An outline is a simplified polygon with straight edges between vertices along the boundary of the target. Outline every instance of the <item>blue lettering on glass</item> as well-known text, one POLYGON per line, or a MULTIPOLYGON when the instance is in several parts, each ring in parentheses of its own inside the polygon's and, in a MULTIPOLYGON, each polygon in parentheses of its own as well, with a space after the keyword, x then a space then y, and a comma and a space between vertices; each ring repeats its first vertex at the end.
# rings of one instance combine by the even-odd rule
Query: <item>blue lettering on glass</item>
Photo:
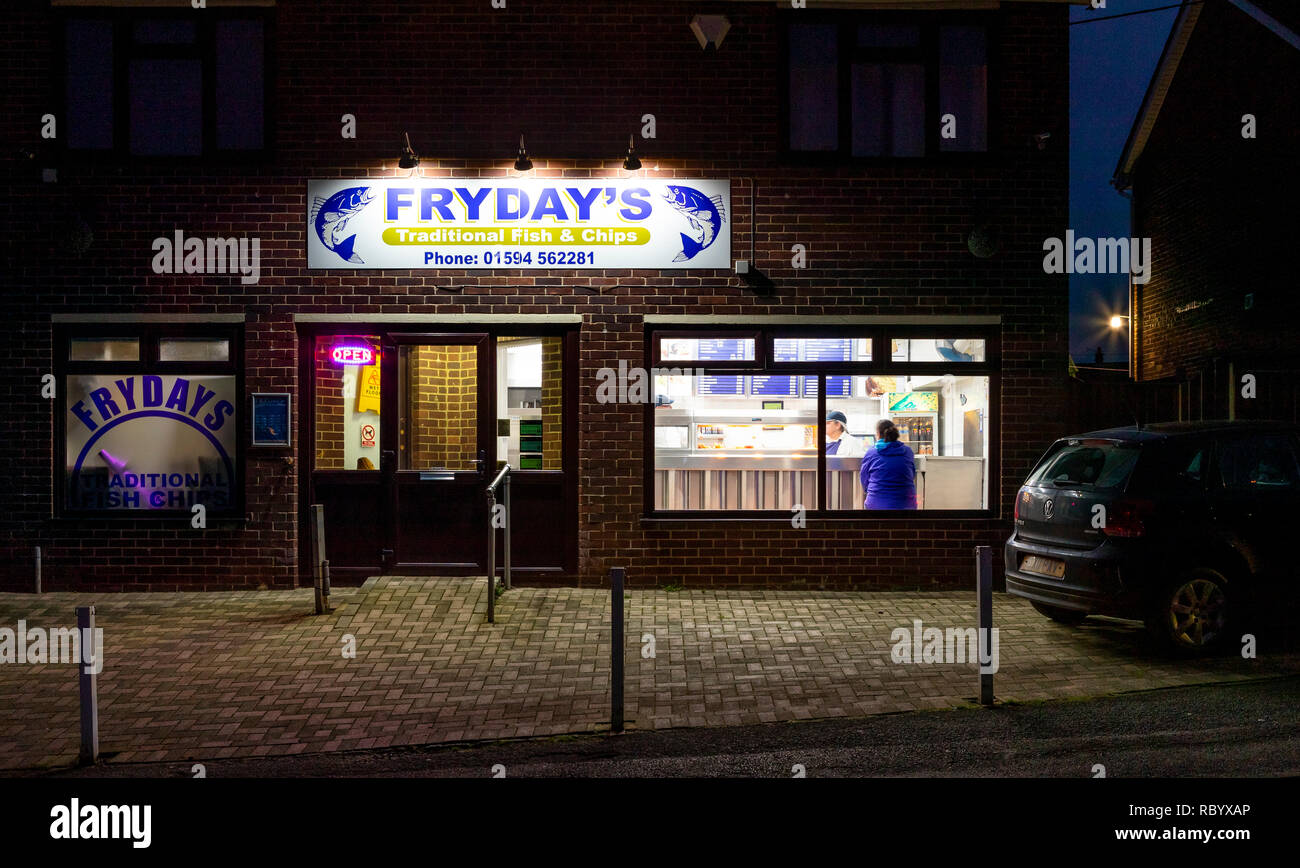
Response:
POLYGON ((182 378, 177 378, 165 407, 183 412, 186 410, 188 402, 188 381, 182 378))

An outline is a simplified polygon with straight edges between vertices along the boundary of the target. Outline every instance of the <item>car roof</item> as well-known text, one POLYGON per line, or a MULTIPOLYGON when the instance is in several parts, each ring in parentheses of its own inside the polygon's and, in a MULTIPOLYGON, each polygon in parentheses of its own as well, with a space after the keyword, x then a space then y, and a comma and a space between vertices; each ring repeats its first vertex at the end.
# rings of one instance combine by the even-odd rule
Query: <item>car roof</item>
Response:
POLYGON ((1258 420, 1206 420, 1156 423, 1140 427, 1132 426, 1103 429, 1066 437, 1061 440, 1090 439, 1106 439, 1137 442, 1169 439, 1175 437, 1202 435, 1208 433, 1226 432, 1239 433, 1296 432, 1300 431, 1300 425, 1290 422, 1258 420))

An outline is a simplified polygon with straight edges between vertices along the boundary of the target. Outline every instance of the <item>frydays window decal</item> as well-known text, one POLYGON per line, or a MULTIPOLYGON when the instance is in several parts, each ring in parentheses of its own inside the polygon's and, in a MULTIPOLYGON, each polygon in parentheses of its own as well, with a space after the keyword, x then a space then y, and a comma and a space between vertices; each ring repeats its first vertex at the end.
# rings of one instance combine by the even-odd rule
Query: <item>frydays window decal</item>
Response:
POLYGON ((66 506, 74 510, 187 510, 200 503, 215 511, 229 510, 234 503, 236 423, 236 380, 235 376, 117 375, 69 375, 66 392, 66 506))
POLYGON ((537 180, 444 180, 408 178, 312 181, 308 185, 308 266, 325 269, 441 268, 587 268, 724 269, 730 267, 730 194, 728 181, 674 179, 658 182, 645 179, 537 180))

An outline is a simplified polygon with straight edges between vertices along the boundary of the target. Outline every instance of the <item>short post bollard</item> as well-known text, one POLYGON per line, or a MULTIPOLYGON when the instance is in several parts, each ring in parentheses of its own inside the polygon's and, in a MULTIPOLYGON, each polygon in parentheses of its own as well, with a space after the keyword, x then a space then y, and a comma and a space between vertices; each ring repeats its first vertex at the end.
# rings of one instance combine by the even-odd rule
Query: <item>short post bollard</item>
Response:
POLYGON ((487 600, 487 623, 494 623, 495 619, 495 529, 493 525, 495 513, 495 499, 494 492, 489 488, 487 493, 488 511, 488 541, 487 564, 488 593, 487 600))
POLYGON ((324 559, 321 563, 321 593, 324 613, 328 613, 332 612, 329 602, 330 594, 330 576, 329 559, 324 559))
POLYGON ((624 590, 625 568, 610 568, 611 588, 611 732, 624 732, 624 590))
POLYGON ((34 571, 34 592, 38 595, 42 594, 42 552, 40 546, 35 546, 34 551, 35 564, 34 571))
POLYGON ((506 592, 511 590, 511 484, 511 476, 508 472, 503 480, 504 492, 504 535, 503 550, 504 584, 506 592))
POLYGON ((980 685, 980 703, 986 706, 994 704, 993 676, 991 662, 994 647, 993 636, 992 581, 992 549, 988 546, 975 546, 976 561, 978 608, 977 630, 978 642, 978 658, 980 685))
MULTIPOLYGON (((97 694, 97 675, 95 671, 99 665, 99 649, 95 649, 95 667, 87 666, 84 661, 91 656, 83 647, 81 660, 77 662, 79 682, 81 743, 78 761, 83 765, 97 763, 99 752, 97 694)), ((95 607, 76 607, 77 621, 81 643, 94 642, 95 632, 95 607)))
POLYGON ((310 548, 311 552, 314 592, 315 614, 324 614, 326 610, 326 592, 324 587, 323 566, 325 559, 324 534, 324 509, 322 504, 312 504, 310 508, 311 517, 310 528, 310 548))

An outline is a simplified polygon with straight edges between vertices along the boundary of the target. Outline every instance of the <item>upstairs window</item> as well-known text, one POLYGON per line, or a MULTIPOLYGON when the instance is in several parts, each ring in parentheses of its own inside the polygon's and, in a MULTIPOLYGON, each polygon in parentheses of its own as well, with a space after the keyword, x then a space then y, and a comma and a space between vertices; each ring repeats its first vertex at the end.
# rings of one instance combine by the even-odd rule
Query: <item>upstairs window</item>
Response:
POLYGON ((794 155, 818 155, 833 159, 874 158, 919 158, 944 153, 987 151, 988 143, 988 27, 985 23, 941 19, 934 16, 839 16, 819 18, 799 14, 790 17, 786 32, 787 58, 787 150, 794 155))
POLYGON ((187 8, 182 10, 139 8, 125 12, 79 11, 61 18, 63 90, 62 138, 69 152, 124 157, 203 157, 260 153, 266 146, 267 22, 259 12, 206 10, 201 13, 187 8))

